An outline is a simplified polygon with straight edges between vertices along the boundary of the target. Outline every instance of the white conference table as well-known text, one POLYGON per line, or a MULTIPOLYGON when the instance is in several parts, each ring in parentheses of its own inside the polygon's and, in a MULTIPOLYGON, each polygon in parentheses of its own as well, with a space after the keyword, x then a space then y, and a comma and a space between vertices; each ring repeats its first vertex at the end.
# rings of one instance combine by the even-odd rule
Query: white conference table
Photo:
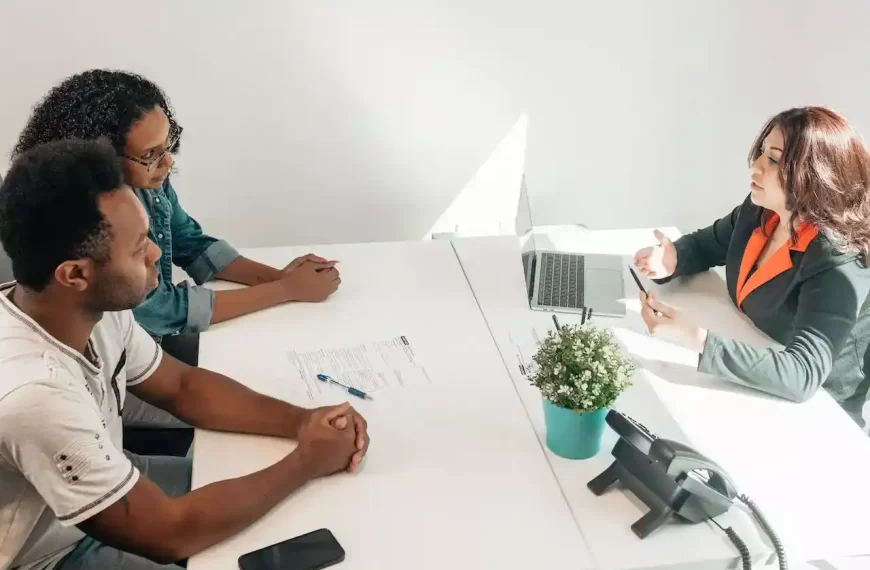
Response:
MULTIPOLYGON (((432 383, 378 391, 374 401, 353 401, 369 422, 372 444, 363 468, 355 475, 342 474, 310 483, 248 529, 190 559, 189 570, 236 570, 239 555, 323 527, 331 529, 348 554, 341 568, 364 570, 470 568, 485 569, 592 568, 586 547, 504 367, 449 241, 316 247, 316 253, 341 261, 342 288, 324 304, 288 304, 216 326, 201 336, 199 364, 235 378, 258 391, 310 407, 345 401, 346 393, 329 389, 315 401, 302 401, 291 382, 289 351, 340 347, 406 335, 432 383)), ((290 452, 296 445, 291 441, 197 430, 194 445, 193 488, 262 469, 290 452)), ((248 256, 278 266, 309 251, 306 247, 246 250, 248 256)))
MULTIPOLYGON (((432 385, 379 392, 374 402, 353 402, 368 417, 373 444, 364 469, 356 476, 341 475, 312 483, 292 496, 254 526, 189 560, 191 570, 236 569, 238 555, 322 527, 331 528, 349 553, 343 568, 728 568, 737 561, 737 552, 713 525, 670 524, 642 541, 628 527, 645 512, 639 501, 619 490, 595 498, 585 484, 609 464, 614 435, 608 431, 601 454, 587 461, 566 461, 546 451, 540 397, 517 372, 515 352, 531 328, 546 329, 550 316, 530 311, 524 297, 517 238, 483 238, 466 240, 316 247, 314 252, 341 260, 343 286, 333 298, 320 305, 286 305, 213 327, 200 338, 200 365, 229 375, 262 392, 309 406, 343 401, 341 391, 314 402, 301 401, 289 381, 287 351, 344 346, 406 334, 433 380, 432 385)), ((639 316, 594 320, 612 327, 643 366, 632 388, 617 405, 661 435, 694 445, 728 470, 741 490, 757 500, 787 544, 792 562, 870 554, 862 538, 861 515, 870 510, 858 484, 870 465, 870 450, 865 437, 824 393, 798 406, 700 376, 690 368, 691 354, 640 334, 639 316)), ((194 487, 259 470, 292 450, 294 442, 197 430, 194 448, 194 487)), ((691 282, 663 288, 664 298, 686 310, 712 314, 740 329, 740 318, 731 310, 714 273, 691 282)), ((625 254, 648 240, 647 232, 579 232, 562 228, 544 231, 561 249, 625 254)), ((770 561, 772 549, 746 514, 734 509, 718 521, 733 526, 748 544, 756 562, 770 561)), ((278 266, 311 248, 270 248, 244 251, 247 256, 278 266)), ((625 279, 629 299, 634 299, 634 283, 625 279)), ((750 326, 739 332, 752 338, 750 326)))
MULTIPOLYGON (((823 390, 804 404, 791 403, 696 372, 697 355, 667 342, 647 336, 640 318, 636 287, 625 270, 627 316, 620 319, 593 317, 597 324, 612 328, 640 365, 633 387, 620 398, 616 407, 634 417, 660 435, 693 445, 728 471, 740 491, 756 500, 785 544, 791 561, 837 560, 870 555, 870 542, 863 519, 870 513, 870 496, 864 491, 870 464, 868 438, 823 390)), ((594 497, 584 485, 613 459, 607 452, 581 463, 564 460, 547 451, 549 459, 597 565, 602 568, 671 567, 680 565, 714 567, 736 553, 725 537, 713 524, 666 526, 642 541, 632 535, 628 525, 647 511, 640 502, 620 492, 594 497), (602 510, 605 517, 590 516, 602 510)), ((546 434, 539 396, 516 367, 517 352, 528 352, 521 339, 532 327, 542 331, 553 327, 550 315, 529 310, 519 261, 520 245, 515 237, 456 240, 452 243, 542 443, 546 434)), ((762 346, 775 345, 732 307, 722 280, 714 271, 656 288, 663 300, 681 308, 692 319, 717 331, 762 346)), ((634 251, 653 242, 652 230, 596 231, 564 226, 537 229, 536 247, 568 251, 625 255, 627 263, 634 251)), ((717 519, 725 526, 733 526, 748 544, 757 563, 769 559, 772 549, 746 514, 735 509, 717 519)), ((616 436, 608 431, 607 450, 616 436)), ((679 234, 671 228, 665 232, 675 238, 679 234)))

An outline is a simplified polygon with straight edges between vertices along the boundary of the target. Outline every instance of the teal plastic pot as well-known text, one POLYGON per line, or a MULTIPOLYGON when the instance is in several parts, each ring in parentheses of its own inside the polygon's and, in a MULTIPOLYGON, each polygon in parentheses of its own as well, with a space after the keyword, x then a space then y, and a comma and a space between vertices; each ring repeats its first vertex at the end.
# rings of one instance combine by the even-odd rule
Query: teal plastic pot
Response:
POLYGON ((582 413, 574 410, 557 406, 544 397, 544 406, 546 430, 546 442, 549 449, 559 456, 569 459, 587 459, 596 455, 601 450, 601 443, 604 431, 607 409, 601 409, 591 412, 582 413))

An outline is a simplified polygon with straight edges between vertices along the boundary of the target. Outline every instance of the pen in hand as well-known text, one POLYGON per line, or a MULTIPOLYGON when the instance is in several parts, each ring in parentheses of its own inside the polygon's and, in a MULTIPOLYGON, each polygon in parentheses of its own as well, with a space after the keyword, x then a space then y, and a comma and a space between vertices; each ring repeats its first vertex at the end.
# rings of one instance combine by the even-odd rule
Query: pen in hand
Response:
MULTIPOLYGON (((637 286, 641 292, 648 301, 649 298, 649 294, 644 287, 638 276, 634 270, 630 265, 629 270, 637 286)), ((655 316, 659 317, 663 316, 662 315, 661 311, 654 311, 655 316)))
POLYGON ((329 376, 322 374, 317 374, 317 379, 324 382, 335 385, 343 389, 352 395, 358 397, 362 399, 373 400, 373 398, 365 392, 360 390, 340 383, 329 376))

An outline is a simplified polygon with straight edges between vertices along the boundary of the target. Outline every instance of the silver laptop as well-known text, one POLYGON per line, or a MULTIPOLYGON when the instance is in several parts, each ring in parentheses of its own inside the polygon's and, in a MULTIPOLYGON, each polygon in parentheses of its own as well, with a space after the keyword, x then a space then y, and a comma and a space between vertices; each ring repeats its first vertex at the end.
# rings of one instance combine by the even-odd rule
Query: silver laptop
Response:
POLYGON ((617 317, 625 316, 626 310, 624 303, 623 259, 617 255, 583 254, 536 249, 531 210, 524 177, 523 176, 517 218, 517 232, 523 244, 522 262, 531 309, 538 310, 579 314, 590 308, 595 315, 617 317))

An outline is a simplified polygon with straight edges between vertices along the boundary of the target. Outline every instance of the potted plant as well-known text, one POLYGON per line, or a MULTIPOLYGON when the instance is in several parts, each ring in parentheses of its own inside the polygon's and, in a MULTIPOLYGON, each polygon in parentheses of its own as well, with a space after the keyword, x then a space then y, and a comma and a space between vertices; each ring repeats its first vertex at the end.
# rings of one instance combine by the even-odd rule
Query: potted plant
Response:
POLYGON ((612 332, 587 323, 581 326, 565 325, 551 331, 541 343, 533 359, 533 367, 530 381, 542 392, 545 415, 547 446, 557 455, 571 459, 584 459, 592 457, 600 450, 606 414, 619 395, 629 386, 634 369, 634 363, 622 354, 621 348, 612 332))

